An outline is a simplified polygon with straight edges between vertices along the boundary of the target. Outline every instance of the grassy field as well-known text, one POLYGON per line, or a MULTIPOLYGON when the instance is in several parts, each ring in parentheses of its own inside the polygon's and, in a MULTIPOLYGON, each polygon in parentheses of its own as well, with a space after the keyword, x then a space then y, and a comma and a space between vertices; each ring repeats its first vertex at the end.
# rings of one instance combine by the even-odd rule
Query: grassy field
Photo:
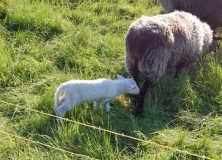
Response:
MULTIPOLYGON (((116 75, 120 74, 126 77, 131 77, 126 72, 124 66, 124 39, 128 28, 131 23, 142 15, 153 16, 164 12, 157 0, 85 0, 46 0, 41 2, 30 0, 0 0, 0 100, 23 106, 28 109, 19 108, 9 104, 0 103, 0 159, 4 160, 13 159, 77 159, 75 155, 57 150, 1 133, 5 132, 69 151, 98 159, 158 159, 162 160, 169 159, 175 160, 188 159, 203 159, 197 157, 142 142, 100 131, 74 123, 66 122, 63 127, 59 127, 55 118, 28 110, 33 109, 54 115, 55 113, 53 101, 55 90, 62 83, 71 79, 88 79, 107 78, 116 79, 116 75)), ((191 153, 219 160, 222 156, 222 50, 215 53, 210 53, 200 62, 195 63, 182 70, 178 80, 173 79, 174 71, 167 72, 155 86, 149 90, 146 97, 144 119, 136 119, 133 115, 135 108, 130 102, 129 96, 121 96, 111 102, 111 111, 109 120, 104 109, 100 109, 95 115, 92 115, 93 104, 83 104, 64 115, 66 118, 120 133, 191 153)))

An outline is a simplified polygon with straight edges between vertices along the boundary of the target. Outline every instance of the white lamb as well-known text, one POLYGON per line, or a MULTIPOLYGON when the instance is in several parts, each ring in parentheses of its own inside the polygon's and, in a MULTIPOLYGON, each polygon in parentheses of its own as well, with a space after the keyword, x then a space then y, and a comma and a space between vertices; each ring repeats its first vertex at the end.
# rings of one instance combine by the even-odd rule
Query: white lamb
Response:
POLYGON ((80 104, 86 102, 95 102, 94 105, 94 112, 95 112, 102 106, 100 105, 105 105, 106 109, 106 111, 109 115, 110 110, 110 106, 109 102, 113 99, 121 94, 139 94, 139 89, 136 83, 133 79, 127 79, 117 74, 118 80, 103 79, 91 80, 72 80, 62 84, 62 85, 58 87, 56 92, 55 95, 55 100, 54 98, 55 103, 56 115, 60 117, 64 117, 63 116, 66 111, 69 111, 80 104), (64 92, 63 96, 61 94, 64 92))

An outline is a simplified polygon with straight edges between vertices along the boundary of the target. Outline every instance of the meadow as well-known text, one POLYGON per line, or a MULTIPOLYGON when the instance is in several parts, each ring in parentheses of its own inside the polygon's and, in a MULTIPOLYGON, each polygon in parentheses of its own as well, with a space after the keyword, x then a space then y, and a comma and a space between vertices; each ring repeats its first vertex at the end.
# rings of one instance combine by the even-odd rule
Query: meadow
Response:
POLYGON ((156 159, 161 160, 204 159, 200 156, 215 159, 222 159, 222 48, 222 43, 220 42, 220 50, 215 53, 209 53, 201 60, 183 69, 178 80, 174 80, 174 70, 167 72, 156 85, 147 92, 143 118, 138 119, 133 116, 135 108, 132 103, 129 96, 120 96, 111 102, 110 118, 108 119, 105 110, 101 108, 96 114, 92 116, 93 104, 83 104, 69 112, 65 114, 65 118, 93 126, 99 127, 122 134, 127 135, 158 144, 169 147, 167 148, 115 135, 108 132, 101 131, 72 122, 65 122, 62 127, 58 125, 56 118, 29 110, 31 109, 50 114, 55 115, 54 102, 54 94, 57 87, 62 83, 72 79, 90 79, 105 78, 116 79, 117 74, 130 77, 125 70, 124 63, 125 48, 124 41, 127 30, 130 24, 142 15, 151 16, 165 13, 157 0, 50 0, 37 1, 31 0, 0 0, 0 139, 0 159, 4 160, 13 159, 87 159, 61 151, 32 142, 33 141, 59 148, 67 151, 97 159, 156 159), (26 138, 27 140, 14 137, 2 132, 26 138), (170 148, 194 154, 200 157, 180 152, 170 148))

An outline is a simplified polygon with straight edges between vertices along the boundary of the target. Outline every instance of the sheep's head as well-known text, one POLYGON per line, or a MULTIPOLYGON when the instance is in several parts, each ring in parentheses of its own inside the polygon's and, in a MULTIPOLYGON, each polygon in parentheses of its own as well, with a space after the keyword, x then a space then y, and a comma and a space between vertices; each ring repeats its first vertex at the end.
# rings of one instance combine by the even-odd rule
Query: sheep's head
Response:
POLYGON ((140 90, 139 89, 139 88, 136 83, 133 79, 127 79, 121 76, 122 75, 117 75, 119 81, 120 80, 124 80, 124 86, 126 90, 127 95, 128 94, 131 94, 138 95, 140 90))
POLYGON ((140 91, 135 81, 131 79, 129 80, 132 80, 130 84, 126 84, 126 89, 127 87, 128 94, 132 94, 137 95, 141 92, 140 91))

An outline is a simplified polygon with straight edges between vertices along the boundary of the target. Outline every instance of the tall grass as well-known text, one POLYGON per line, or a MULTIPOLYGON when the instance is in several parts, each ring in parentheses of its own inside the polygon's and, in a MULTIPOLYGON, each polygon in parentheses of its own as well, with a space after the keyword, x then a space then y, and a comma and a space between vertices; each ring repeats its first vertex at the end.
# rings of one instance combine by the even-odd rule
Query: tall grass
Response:
MULTIPOLYGON (((108 78, 115 79, 117 74, 129 77, 124 68, 124 38, 130 24, 142 15, 153 16, 164 12, 157 0, 142 1, 122 0, 107 0, 103 1, 97 0, 47 0, 43 1, 21 0, 2 0, 0 4, 0 86, 0 99, 9 102, 55 115, 53 103, 54 94, 57 87, 62 83, 71 79, 85 79, 108 78)), ((193 64, 182 70, 178 80, 173 80, 174 72, 167 72, 155 86, 149 90, 146 97, 144 119, 137 119, 132 115, 135 109, 128 96, 121 96, 111 102, 111 111, 110 120, 101 108, 95 115, 91 115, 93 104, 83 104, 66 114, 65 117, 70 119, 139 138, 200 155, 218 159, 222 158, 222 120, 221 116, 222 104, 222 61, 221 50, 216 53, 210 53, 202 60, 193 64)), ((59 126, 55 118, 6 104, 0 102, 0 130, 64 149, 73 152, 100 159, 199 159, 186 154, 125 138, 75 124, 66 122, 63 127, 59 126)), ((0 134, 0 159, 76 159, 75 156, 33 143, 0 134)))

